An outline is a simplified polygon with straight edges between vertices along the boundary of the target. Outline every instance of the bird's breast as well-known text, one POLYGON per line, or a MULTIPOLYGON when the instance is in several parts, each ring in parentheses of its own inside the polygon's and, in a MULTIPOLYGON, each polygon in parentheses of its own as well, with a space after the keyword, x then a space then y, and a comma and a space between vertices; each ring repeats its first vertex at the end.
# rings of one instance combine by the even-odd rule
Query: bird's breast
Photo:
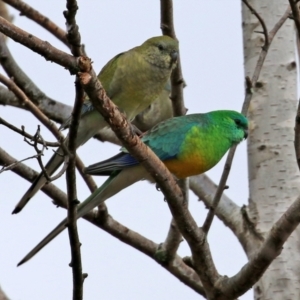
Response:
POLYGON ((204 173, 216 165, 231 146, 228 139, 221 136, 216 137, 216 135, 211 131, 206 131, 199 127, 195 126, 187 133, 175 157, 171 159, 164 161, 165 164, 171 172, 179 178, 184 178, 204 173))
POLYGON ((176 158, 164 161, 164 163, 171 173, 173 173, 177 178, 181 179, 196 175, 201 174, 213 167, 213 163, 207 161, 202 157, 198 155, 182 158, 176 158))

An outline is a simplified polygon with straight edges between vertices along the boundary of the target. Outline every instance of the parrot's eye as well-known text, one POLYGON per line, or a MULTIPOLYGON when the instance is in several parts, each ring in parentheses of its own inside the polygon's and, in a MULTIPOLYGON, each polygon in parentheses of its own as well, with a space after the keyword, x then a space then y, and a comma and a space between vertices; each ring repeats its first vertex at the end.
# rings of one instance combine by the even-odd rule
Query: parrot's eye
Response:
POLYGON ((240 126, 241 124, 241 120, 240 119, 236 119, 234 120, 237 126, 240 126))
POLYGON ((164 46, 162 44, 158 44, 158 46, 157 46, 160 51, 163 51, 164 50, 164 46))

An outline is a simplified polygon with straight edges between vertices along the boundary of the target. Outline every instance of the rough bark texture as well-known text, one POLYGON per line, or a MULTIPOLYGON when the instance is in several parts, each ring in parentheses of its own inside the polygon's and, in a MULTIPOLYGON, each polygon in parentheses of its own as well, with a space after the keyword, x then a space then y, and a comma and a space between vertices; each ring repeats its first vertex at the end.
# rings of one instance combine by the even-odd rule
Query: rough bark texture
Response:
MULTIPOLYGON (((249 218, 255 225, 258 232, 264 235, 282 214, 300 194, 300 179, 294 151, 294 122, 297 105, 297 79, 295 57, 295 34, 293 28, 293 21, 287 20, 277 34, 269 49, 258 83, 253 89, 253 98, 248 113, 250 121, 250 129, 248 141, 249 185, 250 192, 248 212, 249 218)), ((298 229, 289 238, 280 256, 274 261, 261 279, 254 287, 255 299, 300 299, 299 285, 300 275, 299 268, 300 250, 298 229)), ((251 76, 264 42, 264 36, 254 31, 263 31, 256 17, 243 4, 243 26, 244 44, 245 76, 251 76)), ((263 0, 248 1, 264 20, 269 32, 288 7, 288 1, 282 0, 275 1, 263 0)), ((249 247, 247 252, 248 258, 253 255, 257 247, 249 247)))

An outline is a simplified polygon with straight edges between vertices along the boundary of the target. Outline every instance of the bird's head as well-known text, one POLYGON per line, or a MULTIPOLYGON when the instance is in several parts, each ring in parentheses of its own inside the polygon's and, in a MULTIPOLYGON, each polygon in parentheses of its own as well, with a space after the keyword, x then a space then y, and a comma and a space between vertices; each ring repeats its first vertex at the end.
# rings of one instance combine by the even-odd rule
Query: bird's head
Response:
POLYGON ((248 134, 248 120, 245 116, 240 113, 235 111, 226 110, 222 110, 220 111, 210 112, 212 113, 212 117, 216 120, 218 120, 218 125, 222 129, 223 133, 227 136, 232 143, 232 144, 236 144, 247 138, 248 134))
POLYGON ((145 41, 142 45, 138 47, 138 51, 142 54, 149 63, 160 68, 172 70, 176 66, 178 57, 178 53, 179 49, 178 41, 168 36, 159 36, 157 37, 153 37, 145 41))

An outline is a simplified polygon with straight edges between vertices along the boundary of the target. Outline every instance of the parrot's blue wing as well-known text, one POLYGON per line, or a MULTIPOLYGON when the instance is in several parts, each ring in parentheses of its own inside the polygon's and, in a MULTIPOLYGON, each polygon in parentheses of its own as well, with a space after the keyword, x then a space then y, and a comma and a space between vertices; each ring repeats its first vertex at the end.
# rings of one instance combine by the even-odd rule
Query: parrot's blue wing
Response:
MULTIPOLYGON (((151 148, 158 157, 163 161, 175 158, 180 152, 180 148, 186 137, 189 130, 196 125, 200 125, 196 115, 188 115, 190 116, 172 118, 160 123, 147 132, 142 138, 142 141, 151 148)), ((122 152, 104 161, 97 163, 86 168, 85 172, 94 175, 110 175, 115 171, 120 171, 125 168, 137 165, 138 161, 132 156, 128 152, 123 146, 121 149, 122 152)), ((205 126, 205 119, 203 116, 203 122, 202 126, 205 126)))
POLYGON ((114 171, 119 171, 125 168, 137 165, 138 161, 128 153, 122 152, 108 159, 95 164, 91 165, 85 169, 85 173, 93 175, 98 175, 107 176, 111 175, 114 171))

